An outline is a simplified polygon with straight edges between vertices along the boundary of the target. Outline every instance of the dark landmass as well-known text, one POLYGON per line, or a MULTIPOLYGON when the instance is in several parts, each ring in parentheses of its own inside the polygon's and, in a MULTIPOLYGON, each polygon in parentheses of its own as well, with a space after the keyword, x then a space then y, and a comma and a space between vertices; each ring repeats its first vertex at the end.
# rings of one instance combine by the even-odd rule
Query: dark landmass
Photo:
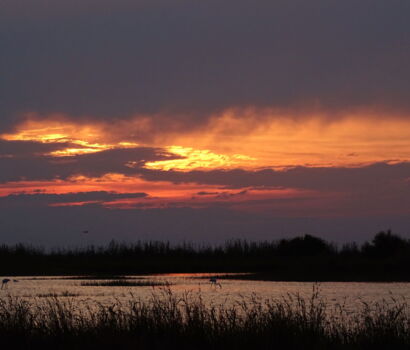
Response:
POLYGON ((270 242, 251 242, 240 240, 227 242, 221 246, 197 246, 187 243, 175 246, 165 242, 139 242, 135 244, 124 244, 113 242, 103 247, 90 246, 82 249, 63 249, 50 251, 22 244, 12 246, 0 245, 0 275, 7 276, 32 275, 34 276, 69 275, 114 279, 119 279, 125 275, 161 273, 218 272, 222 274, 226 272, 248 272, 252 274, 234 278, 288 281, 410 281, 410 241, 388 231, 378 233, 372 240, 359 246, 355 243, 346 244, 340 247, 310 235, 270 242))

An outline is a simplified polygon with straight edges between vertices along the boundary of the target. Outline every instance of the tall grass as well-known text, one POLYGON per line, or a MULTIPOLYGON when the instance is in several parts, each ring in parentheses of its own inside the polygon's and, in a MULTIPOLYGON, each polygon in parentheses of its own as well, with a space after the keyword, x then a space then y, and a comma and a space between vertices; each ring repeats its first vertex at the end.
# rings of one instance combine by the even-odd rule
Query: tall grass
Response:
POLYGON ((149 300, 143 301, 131 295, 127 302, 116 300, 110 305, 86 302, 82 304, 74 299, 54 297, 32 301, 10 297, 0 298, 0 337, 2 346, 10 345, 14 348, 66 349, 70 348, 163 349, 373 349, 410 348, 410 316, 408 307, 404 302, 382 303, 371 305, 365 304, 351 317, 342 307, 329 309, 316 289, 309 300, 296 295, 289 295, 280 300, 260 300, 255 296, 249 300, 245 300, 229 305, 207 305, 199 294, 186 293, 182 295, 173 294, 169 288, 163 288, 161 292, 153 294, 149 300))

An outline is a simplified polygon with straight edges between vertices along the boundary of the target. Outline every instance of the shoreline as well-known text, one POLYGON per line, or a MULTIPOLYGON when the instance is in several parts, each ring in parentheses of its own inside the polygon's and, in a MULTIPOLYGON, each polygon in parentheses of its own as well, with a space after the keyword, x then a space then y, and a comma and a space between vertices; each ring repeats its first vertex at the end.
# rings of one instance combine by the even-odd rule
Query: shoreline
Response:
POLYGON ((295 282, 318 283, 410 283, 410 279, 328 279, 278 278, 271 274, 263 272, 190 272, 173 272, 153 273, 117 274, 68 274, 28 274, 18 275, 8 274, 0 275, 3 278, 31 278, 34 280, 56 280, 60 279, 75 280, 132 280, 141 277, 156 276, 161 277, 165 277, 168 275, 172 275, 172 277, 183 277, 187 275, 194 275, 186 278, 200 279, 215 277, 221 280, 265 281, 268 282, 295 282))

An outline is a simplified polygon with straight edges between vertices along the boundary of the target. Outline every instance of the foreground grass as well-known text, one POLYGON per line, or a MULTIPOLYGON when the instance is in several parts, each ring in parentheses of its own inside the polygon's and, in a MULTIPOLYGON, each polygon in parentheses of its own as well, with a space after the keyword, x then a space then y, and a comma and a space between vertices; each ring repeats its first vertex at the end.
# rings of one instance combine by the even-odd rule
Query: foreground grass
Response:
POLYGON ((310 300, 290 295, 280 300, 260 300, 255 297, 251 300, 239 302, 232 306, 216 305, 206 305, 200 295, 185 294, 181 297, 173 294, 169 288, 164 288, 161 293, 153 294, 149 301, 143 301, 131 295, 127 302, 115 301, 109 306, 98 304, 81 304, 73 299, 62 299, 55 297, 33 301, 18 299, 12 297, 0 298, 0 336, 2 347, 36 349, 108 348, 127 349, 285 349, 410 349, 410 317, 407 305, 396 301, 392 304, 385 302, 371 306, 366 304, 353 316, 349 316, 342 307, 328 310, 325 303, 315 290, 310 300))

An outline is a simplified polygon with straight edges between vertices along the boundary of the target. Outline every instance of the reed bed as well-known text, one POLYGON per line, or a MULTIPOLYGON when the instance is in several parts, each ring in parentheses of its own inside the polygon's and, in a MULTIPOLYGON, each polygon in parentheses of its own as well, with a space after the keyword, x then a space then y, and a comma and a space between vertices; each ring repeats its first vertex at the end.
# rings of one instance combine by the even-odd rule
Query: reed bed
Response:
POLYGON ((49 298, 68 297, 77 297, 81 294, 68 291, 63 291, 59 293, 55 292, 45 293, 37 294, 36 297, 39 298, 49 298))
POLYGON ((115 280, 134 279, 142 279, 139 277, 134 277, 118 275, 86 275, 84 276, 75 276, 55 277, 54 279, 76 280, 115 280))
POLYGON ((164 288, 159 292, 153 293, 150 299, 144 301, 131 294, 127 301, 113 300, 111 305, 103 305, 96 302, 80 302, 74 298, 51 297, 46 299, 26 300, 10 296, 0 298, 0 338, 3 346, 28 349, 114 348, 119 349, 255 349, 408 349, 410 345, 410 313, 406 303, 395 300, 372 304, 365 304, 353 315, 348 315, 342 305, 330 310, 316 289, 308 300, 297 295, 289 295, 279 300, 261 300, 255 296, 248 300, 242 300, 230 306, 205 304, 200 294, 187 293, 180 295, 173 294, 170 288, 164 288))
POLYGON ((81 282, 81 286, 100 286, 105 287, 103 286, 112 287, 149 287, 164 286, 168 286, 171 284, 168 282, 145 280, 132 281, 120 279, 118 280, 101 281, 89 282, 81 282))

